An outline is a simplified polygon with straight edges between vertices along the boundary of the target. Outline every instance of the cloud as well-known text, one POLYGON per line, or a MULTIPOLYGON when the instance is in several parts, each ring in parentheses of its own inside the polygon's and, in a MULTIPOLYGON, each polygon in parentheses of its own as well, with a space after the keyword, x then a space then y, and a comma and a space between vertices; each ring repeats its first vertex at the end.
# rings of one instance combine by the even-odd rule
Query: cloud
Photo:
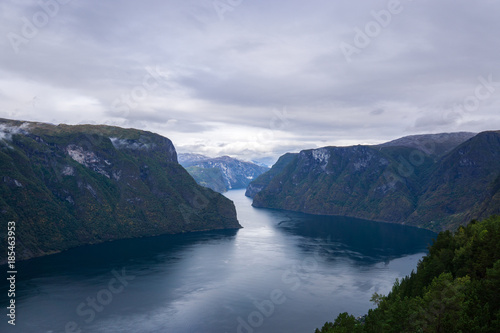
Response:
POLYGON ((384 110, 380 108, 370 111, 370 115, 376 116, 380 115, 384 113, 384 110))
POLYGON ((44 11, 36 0, 4 0, 0 5, 5 18, 0 24, 2 35, 16 34, 25 39, 16 48, 8 37, 0 39, 0 117, 59 123, 103 123, 155 131, 172 139, 176 147, 210 155, 223 154, 236 155, 250 159, 263 154, 276 157, 285 151, 324 145, 379 142, 410 134, 444 131, 482 131, 500 124, 500 75, 497 56, 500 52, 497 40, 499 3, 486 0, 474 1, 401 1, 402 10, 377 34, 347 62, 339 46, 342 42, 354 45, 357 28, 362 30, 371 22, 375 22, 373 14, 387 9, 387 1, 379 0, 361 3, 342 1, 243 1, 220 16, 210 0, 120 1, 120 5, 96 0, 72 1, 60 6, 43 26, 33 20, 34 14, 44 11), (479 77, 493 77, 493 93, 473 112, 457 112, 455 108, 476 90, 479 77), (290 117, 284 126, 273 128, 274 110, 288 110, 290 117), (36 33, 26 37, 26 20, 35 25, 36 33), (251 139, 261 136, 272 140, 251 139))
POLYGON ((13 126, 2 124, 0 124, 0 140, 5 141, 10 141, 12 140, 12 136, 18 134, 24 134, 24 135, 28 133, 26 124, 24 124, 20 126, 13 126))

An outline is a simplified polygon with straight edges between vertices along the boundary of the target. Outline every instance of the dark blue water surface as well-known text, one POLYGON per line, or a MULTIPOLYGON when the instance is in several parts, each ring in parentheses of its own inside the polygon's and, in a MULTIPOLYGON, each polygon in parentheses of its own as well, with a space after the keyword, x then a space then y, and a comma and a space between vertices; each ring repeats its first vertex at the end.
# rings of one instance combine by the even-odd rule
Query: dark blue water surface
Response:
MULTIPOLYGON (((252 208, 251 199, 244 197, 244 190, 234 190, 226 194, 236 205, 239 220, 244 230, 208 232, 119 241, 69 250, 63 253, 19 263, 16 300, 17 310, 16 327, 7 325, 6 309, 0 327, 0 332, 44 333, 77 332, 107 333, 192 332, 298 332, 311 333, 326 321, 332 321, 338 313, 347 311, 355 315, 363 315, 373 305, 368 301, 374 292, 386 294, 396 279, 409 274, 423 255, 436 234, 421 229, 349 218, 314 216, 291 212, 252 208)), ((2 283, 2 308, 6 305, 6 288, 2 283)))

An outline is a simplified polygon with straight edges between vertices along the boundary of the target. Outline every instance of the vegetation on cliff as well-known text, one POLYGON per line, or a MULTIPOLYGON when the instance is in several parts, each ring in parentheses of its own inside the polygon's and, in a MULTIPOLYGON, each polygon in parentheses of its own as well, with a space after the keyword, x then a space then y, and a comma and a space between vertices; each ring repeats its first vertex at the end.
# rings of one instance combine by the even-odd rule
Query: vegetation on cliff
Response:
POLYGON ((322 215, 342 215, 378 221, 402 223, 425 228, 435 231, 452 230, 472 219, 481 218, 500 213, 500 131, 491 131, 478 134, 469 139, 470 134, 466 133, 420 136, 376 146, 328 147, 303 151, 287 156, 286 163, 278 164, 249 185, 249 191, 254 197, 253 206, 260 207, 282 209, 322 215), (459 144, 460 140, 467 140, 459 144))
POLYGON ((278 160, 269 171, 263 173, 250 183, 249 184, 246 190, 245 195, 252 198, 259 192, 266 187, 269 182, 277 175, 282 172, 285 167, 295 158, 297 154, 293 153, 286 153, 278 159, 278 160))
MULTIPOLYGON (((233 203, 221 195, 198 185, 177 161, 176 151, 171 141, 159 135, 144 131, 106 126, 82 125, 74 126, 24 122, 0 119, 0 213, 4 222, 16 220, 17 258, 24 259, 60 251, 71 247, 117 239, 213 229, 240 228, 233 203)), ((0 246, 0 262, 5 262, 6 245, 3 241, 0 246)), ((6 232, 7 226, 1 232, 6 232)))
POLYGON ((328 321, 321 329, 316 329, 316 333, 365 333, 435 332, 500 332, 500 216, 495 216, 480 222, 472 221, 465 227, 461 226, 454 234, 449 231, 440 233, 426 256, 420 261, 416 270, 400 281, 396 280, 391 292, 386 297, 375 293, 371 300, 378 306, 374 309, 370 310, 366 316, 357 319, 347 313, 340 314, 333 323, 328 321))

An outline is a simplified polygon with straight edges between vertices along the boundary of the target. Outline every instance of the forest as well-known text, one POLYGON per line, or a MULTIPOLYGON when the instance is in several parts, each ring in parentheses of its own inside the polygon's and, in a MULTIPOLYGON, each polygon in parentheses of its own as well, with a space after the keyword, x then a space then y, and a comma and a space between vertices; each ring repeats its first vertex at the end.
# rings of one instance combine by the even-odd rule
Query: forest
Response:
POLYGON ((419 263, 416 270, 401 280, 396 280, 390 293, 386 296, 374 293, 371 300, 376 306, 364 316, 357 318, 347 313, 341 313, 333 322, 328 322, 320 329, 316 329, 315 333, 408 332, 500 332, 500 216, 494 216, 482 221, 472 221, 466 226, 461 226, 454 233, 447 231, 439 233, 434 243, 429 249, 429 253, 419 263))

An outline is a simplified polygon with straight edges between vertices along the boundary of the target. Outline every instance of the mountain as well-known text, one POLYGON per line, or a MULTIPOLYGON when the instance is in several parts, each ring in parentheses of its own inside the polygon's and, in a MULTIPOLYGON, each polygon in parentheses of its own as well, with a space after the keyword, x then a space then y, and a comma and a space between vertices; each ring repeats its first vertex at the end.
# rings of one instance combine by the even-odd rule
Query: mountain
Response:
POLYGON ((259 192, 277 175, 283 170, 286 165, 287 165, 295 158, 297 154, 293 153, 287 153, 280 157, 270 170, 260 175, 254 180, 250 182, 246 190, 245 195, 252 198, 259 192))
POLYGON ((221 169, 215 167, 211 168, 206 168, 195 166, 190 166, 185 168, 190 175, 194 178, 197 183, 202 186, 207 187, 217 192, 222 193, 226 192, 228 190, 227 186, 227 182, 221 169))
POLYGON ((269 170, 269 168, 258 165, 254 163, 242 161, 226 156, 214 158, 210 158, 203 155, 195 154, 179 154, 179 163, 186 168, 199 184, 210 188, 221 193, 231 189, 246 188, 251 181, 263 173, 269 170))
POLYGON ((207 187, 217 192, 222 193, 228 191, 227 182, 221 169, 214 167, 210 167, 208 168, 196 166, 197 163, 205 161, 211 159, 210 157, 200 154, 188 153, 178 153, 178 160, 181 165, 183 165, 188 172, 195 180, 198 184, 202 186, 207 187))
POLYGON ((178 156, 178 160, 179 164, 183 165, 187 165, 190 166, 197 162, 198 162, 210 159, 210 157, 201 154, 189 153, 179 153, 178 156))
POLYGON ((283 156, 270 171, 262 175, 249 185, 247 194, 254 197, 253 206, 298 211, 314 214, 350 216, 372 220, 408 224, 438 231, 455 228, 473 218, 480 218, 500 213, 500 132, 491 131, 478 134, 468 139, 469 133, 415 136, 376 146, 328 147, 301 151, 295 155, 283 156))
POLYGON ((433 228, 433 224, 441 224, 441 229, 455 229, 456 221, 465 222, 469 220, 483 218, 491 215, 500 213, 500 131, 492 131, 479 134, 453 150, 442 159, 428 179, 419 198, 416 209, 408 220, 408 224, 415 224, 419 221, 430 221, 425 227, 433 228))
POLYGON ((275 157, 273 156, 261 156, 254 158, 251 162, 261 166, 267 167, 268 168, 273 165, 276 161, 275 157))
MULTIPOLYGON (((75 126, 47 124, 0 119, 0 212, 3 221, 16 221, 16 251, 18 260, 49 254, 80 245, 97 243, 117 239, 216 229, 240 228, 233 203, 225 197, 206 188, 199 186, 178 162, 175 148, 169 139, 150 132, 106 126, 82 125, 75 126)), ((0 261, 5 263, 6 243, 2 241, 0 261)), ((7 229, 5 225, 1 232, 4 238, 7 229)))
POLYGON ((454 133, 446 133, 436 134, 416 135, 408 136, 379 145, 382 147, 397 146, 417 149, 428 155, 439 157, 449 152, 462 143, 474 137, 477 133, 465 132, 458 132, 454 133))

